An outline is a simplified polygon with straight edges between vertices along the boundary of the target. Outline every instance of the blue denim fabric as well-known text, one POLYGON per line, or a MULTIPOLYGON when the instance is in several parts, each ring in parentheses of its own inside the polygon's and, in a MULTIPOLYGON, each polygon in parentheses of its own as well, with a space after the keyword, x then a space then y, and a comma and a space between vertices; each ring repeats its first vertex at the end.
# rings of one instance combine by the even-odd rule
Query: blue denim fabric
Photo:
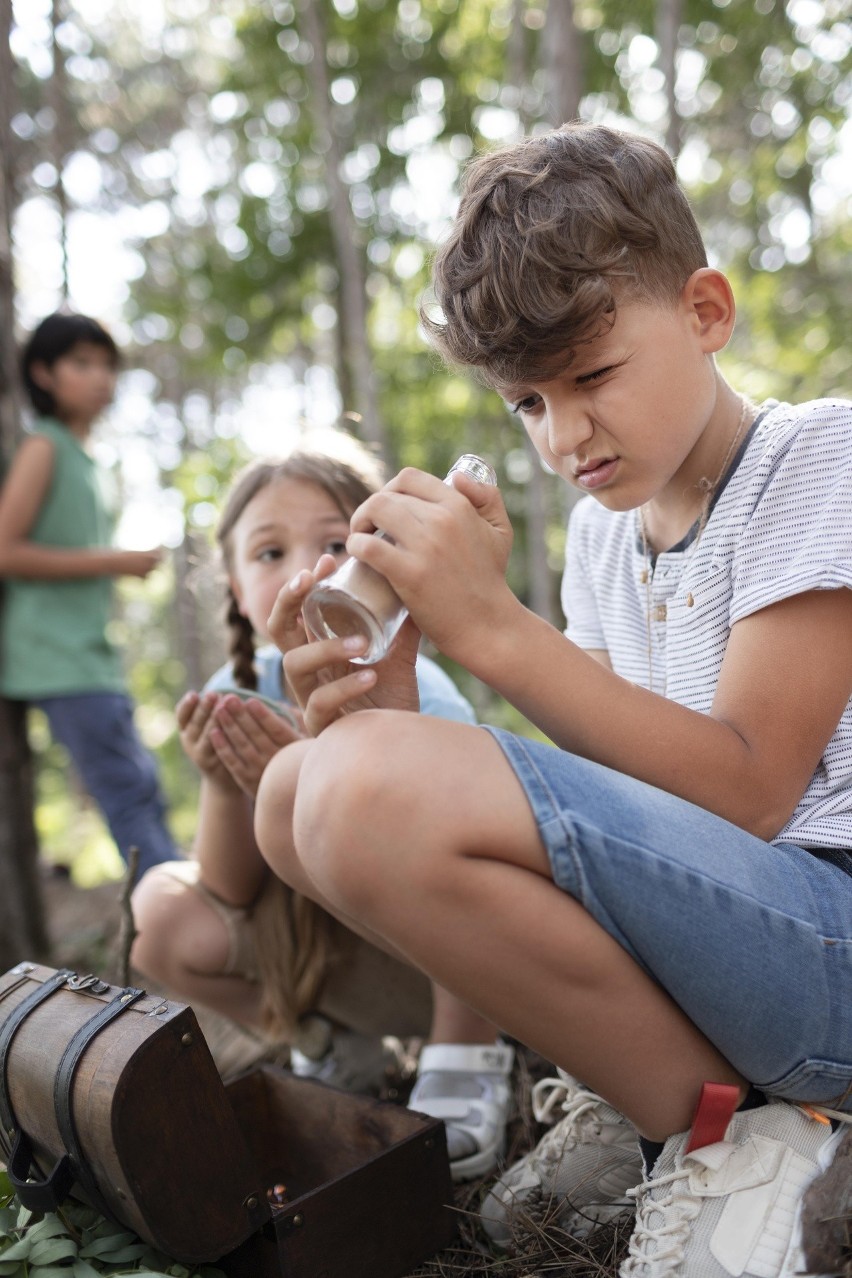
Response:
POLYGON ((131 846, 139 847, 139 876, 156 864, 174 860, 180 856, 165 824, 165 806, 160 789, 154 760, 139 740, 133 720, 133 703, 124 693, 96 692, 38 699, 31 702, 47 715, 53 737, 67 749, 86 788, 101 809, 120 853, 125 862, 131 846))
POLYGON ((747 1080, 775 1096, 852 1111, 852 879, 842 867, 791 844, 769 844, 697 806, 634 779, 552 747, 513 736, 503 730, 489 729, 501 746, 529 799, 557 886, 575 898, 669 994, 747 1080))

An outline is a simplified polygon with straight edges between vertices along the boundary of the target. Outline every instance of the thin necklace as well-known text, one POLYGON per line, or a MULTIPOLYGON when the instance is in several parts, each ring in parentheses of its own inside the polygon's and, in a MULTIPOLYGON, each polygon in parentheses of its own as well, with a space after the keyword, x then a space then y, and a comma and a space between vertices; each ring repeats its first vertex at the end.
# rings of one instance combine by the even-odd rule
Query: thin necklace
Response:
MULTIPOLYGON (((753 420, 757 410, 755 405, 745 395, 740 395, 741 410, 735 431, 724 456, 719 472, 713 482, 703 475, 695 485, 704 496, 695 534, 688 553, 691 559, 709 518, 712 499, 726 473, 735 448, 740 439, 746 424, 753 420)), ((644 563, 641 579, 645 587, 646 640, 648 664, 648 688, 654 692, 653 665, 652 598, 651 593, 653 572, 645 519, 645 505, 639 507, 639 523, 644 563)), ((659 605, 657 620, 666 621, 666 604, 659 605)), ((667 692, 664 684, 663 695, 667 692)), ((688 603, 693 598, 689 594, 688 603)))

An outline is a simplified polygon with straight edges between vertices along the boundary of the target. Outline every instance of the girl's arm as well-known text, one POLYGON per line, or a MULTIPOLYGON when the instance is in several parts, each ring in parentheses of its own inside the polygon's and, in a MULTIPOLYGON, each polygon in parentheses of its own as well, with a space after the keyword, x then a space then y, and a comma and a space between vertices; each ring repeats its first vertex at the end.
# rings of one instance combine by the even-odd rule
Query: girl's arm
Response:
POLYGON ((246 794, 238 787, 229 790, 202 777, 199 800, 198 820, 192 853, 200 866, 200 881, 215 895, 230 905, 241 907, 250 905, 255 899, 268 872, 266 865, 257 847, 253 829, 253 805, 246 794))
POLYGON ((176 713, 182 747, 202 774, 197 827, 192 853, 200 865, 201 882, 214 894, 233 906, 247 906, 254 900, 268 871, 255 842, 253 827, 253 803, 218 758, 210 739, 215 723, 214 714, 220 698, 214 691, 201 696, 191 691, 178 702, 176 713))
POLYGON ((31 542, 28 538, 49 489, 53 473, 54 451, 52 443, 45 436, 33 436, 24 440, 16 454, 0 494, 0 576, 48 580, 72 579, 121 575, 146 576, 159 560, 159 552, 120 551, 108 548, 70 548, 46 546, 31 542))
POLYGON ((511 594, 504 575, 512 529, 496 489, 456 481, 466 498, 420 472, 405 471, 355 513, 348 549, 388 577, 422 629, 440 649, 502 694, 559 746, 682 797, 768 840, 788 821, 815 770, 852 693, 852 589, 814 590, 778 602, 739 621, 732 629, 711 713, 698 713, 624 680, 528 610, 511 594), (394 541, 363 535, 376 525, 388 531, 394 541))

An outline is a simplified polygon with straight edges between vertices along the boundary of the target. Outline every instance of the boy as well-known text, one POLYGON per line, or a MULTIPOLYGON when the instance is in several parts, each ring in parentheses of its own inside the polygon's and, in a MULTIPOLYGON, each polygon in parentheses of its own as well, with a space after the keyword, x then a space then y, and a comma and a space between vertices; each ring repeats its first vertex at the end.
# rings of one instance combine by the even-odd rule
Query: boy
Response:
POLYGON ((154 762, 137 737, 118 653, 106 634, 112 606, 112 579, 123 574, 144 578, 160 563, 160 551, 116 550, 110 545, 114 515, 107 479, 86 447, 93 424, 113 398, 119 356, 113 339, 97 321, 81 315, 55 314, 46 318, 32 334, 22 358, 23 380, 38 417, 15 455, 0 496, 0 573, 5 583, 0 629, 0 692, 8 698, 28 701, 45 711, 53 737, 66 747, 89 792, 100 806, 123 859, 134 845, 139 848, 139 872, 178 855, 168 831, 154 762))
MULTIPOLYGON (((461 479, 454 489, 407 469, 354 514, 347 550, 388 577, 414 620, 386 661, 369 670, 341 664, 359 653, 356 640, 318 642, 287 656, 284 669, 318 741, 283 750, 263 777, 256 814, 259 846, 280 875, 364 934, 408 958, 455 995, 566 1070, 562 1140, 503 1180, 487 1209, 493 1234, 508 1234, 510 1215, 555 1198, 559 1221, 572 1233, 636 1201, 637 1216, 624 1278, 792 1274, 801 1263, 795 1225, 805 1189, 833 1156, 852 1109, 852 646, 852 406, 843 400, 757 408, 729 387, 714 363, 734 327, 731 285, 708 261, 667 153, 647 140, 598 126, 572 125, 480 159, 469 170, 456 224, 434 267, 441 316, 426 325, 445 357, 479 370, 519 417, 545 461, 568 483, 590 495, 572 514, 564 592, 569 625, 564 637, 520 605, 504 581, 512 533, 498 493, 461 479), (416 628, 518 707, 558 748, 495 731, 421 720, 398 710, 416 628), (637 1131, 645 1169, 622 1139, 637 1131)), ((295 609, 327 562, 282 591, 295 609)))

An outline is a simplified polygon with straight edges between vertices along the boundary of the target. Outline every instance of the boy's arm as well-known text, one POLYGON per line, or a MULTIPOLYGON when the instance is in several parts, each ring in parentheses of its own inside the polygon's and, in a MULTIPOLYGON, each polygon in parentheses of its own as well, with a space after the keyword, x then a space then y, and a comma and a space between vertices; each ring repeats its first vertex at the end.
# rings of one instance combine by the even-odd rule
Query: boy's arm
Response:
POLYGON ((45 436, 33 436, 24 440, 16 454, 0 494, 0 576, 48 580, 75 579, 126 574, 144 576, 154 567, 159 557, 157 552, 122 551, 109 548, 69 548, 40 545, 28 539, 50 487, 54 464, 54 446, 45 436))
POLYGON ((491 640, 455 657, 519 709, 561 747, 691 801, 768 841, 785 826, 808 784, 852 694, 852 590, 840 588, 795 595, 743 619, 733 626, 710 714, 696 712, 620 678, 516 601, 507 606, 503 619, 490 625, 491 640))
POLYGON ((499 692, 561 747, 688 800, 769 841, 791 817, 837 727, 852 690, 852 589, 809 589, 742 617, 732 628, 710 714, 699 713, 639 687, 616 674, 527 609, 513 596, 504 576, 512 532, 498 489, 457 481, 467 500, 427 475, 409 469, 356 511, 347 548, 389 578, 419 625, 440 650, 499 692), (389 532, 384 540, 364 534, 377 526, 389 532))

